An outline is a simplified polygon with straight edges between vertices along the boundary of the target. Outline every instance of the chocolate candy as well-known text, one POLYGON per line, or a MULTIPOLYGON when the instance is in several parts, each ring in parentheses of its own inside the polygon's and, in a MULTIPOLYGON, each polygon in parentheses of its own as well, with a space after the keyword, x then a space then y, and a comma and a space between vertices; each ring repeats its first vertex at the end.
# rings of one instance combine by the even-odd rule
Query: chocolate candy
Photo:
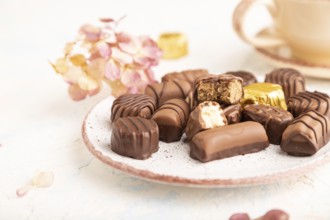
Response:
POLYGON ((123 117, 134 116, 138 116, 144 118, 150 119, 156 108, 156 103, 154 99, 149 96, 142 94, 126 94, 117 98, 113 103, 111 110, 111 121, 113 122, 119 118, 123 117))
POLYGON ((203 131, 195 135, 190 143, 190 156, 195 159, 199 160, 202 162, 207 162, 213 160, 225 158, 240 155, 257 152, 269 146, 268 139, 264 128, 260 123, 254 122, 249 121, 236 124, 229 125, 203 131))
POLYGON ((152 118, 157 124, 159 128, 159 138, 163 141, 168 143, 180 140, 188 119, 190 111, 189 106, 184 100, 180 99, 172 99, 165 102, 154 114, 152 118))
POLYGON ((198 103, 205 101, 215 101, 221 104, 225 104, 229 105, 238 103, 243 95, 242 78, 227 74, 221 75, 211 75, 203 77, 196 79, 194 87, 194 96, 198 103))
POLYGON ((290 112, 284 110, 278 107, 269 106, 263 105, 246 105, 243 110, 243 121, 254 121, 259 123, 263 125, 265 129, 270 143, 275 144, 280 144, 281 142, 282 134, 289 124, 293 119, 293 117, 290 112))
POLYGON ((236 104, 234 105, 226 106, 222 106, 224 115, 226 116, 228 124, 233 124, 241 122, 242 114, 242 108, 240 104, 236 104))
POLYGON ((241 103, 243 107, 248 104, 263 104, 283 108, 281 109, 287 110, 287 106, 285 100, 284 94, 281 86, 277 84, 267 83, 255 83, 244 87, 244 96, 242 100, 241 99, 241 103))
POLYGON ((312 111, 309 111, 295 119, 287 128, 284 132, 282 138, 281 149, 289 154, 296 156, 307 156, 315 154, 318 150, 328 143, 330 136, 330 122, 328 118, 313 109, 312 111))
POLYGON ((295 95, 291 97, 288 101, 288 111, 290 111, 294 117, 297 117, 305 112, 306 112, 310 110, 315 110, 322 114, 326 116, 330 119, 330 99, 329 95, 317 91, 313 92, 305 91, 307 92, 302 92, 295 95))
POLYGON ((304 92, 305 90, 305 81, 304 77, 301 73, 294 69, 288 68, 280 68, 274 70, 270 73, 266 75, 265 80, 265 82, 268 82, 281 85, 284 92, 286 102, 292 95, 294 95, 300 92, 304 92))
POLYGON ((112 126, 111 144, 110 145, 112 150, 120 155, 137 159, 147 159, 150 155, 158 150, 159 136, 159 132, 157 124, 152 120, 139 117, 127 117, 125 118, 120 118, 113 123, 112 126))
POLYGON ((192 85, 193 85, 196 79, 202 76, 208 75, 208 71, 205 69, 195 69, 191 70, 187 70, 179 72, 175 72, 169 73, 162 77, 162 82, 171 81, 178 81, 183 80, 187 81, 192 85))
POLYGON ((228 72, 224 74, 229 74, 242 78, 243 82, 243 87, 254 83, 257 83, 257 79, 256 78, 252 73, 245 71, 230 71, 232 72, 228 72))
POLYGON ((144 93, 154 98, 156 101, 158 107, 168 100, 172 99, 177 98, 185 99, 188 95, 191 89, 192 88, 190 83, 186 81, 169 81, 167 82, 160 83, 156 83, 147 86, 144 93))
POLYGON ((190 114, 185 131, 188 140, 189 140, 197 133, 203 130, 209 129, 225 125, 227 125, 227 120, 220 106, 217 102, 209 101, 205 101, 198 105, 190 114))

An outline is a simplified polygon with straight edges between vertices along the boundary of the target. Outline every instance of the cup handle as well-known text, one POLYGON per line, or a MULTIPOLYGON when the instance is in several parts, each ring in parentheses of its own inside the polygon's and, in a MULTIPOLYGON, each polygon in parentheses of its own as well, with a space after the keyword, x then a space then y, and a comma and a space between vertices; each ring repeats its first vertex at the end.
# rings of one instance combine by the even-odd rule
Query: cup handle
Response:
POLYGON ((233 15, 233 25, 234 29, 240 38, 244 41, 258 48, 259 47, 263 48, 268 47, 275 47, 287 44, 286 43, 277 31, 272 27, 265 28, 261 30, 257 36, 248 36, 244 29, 244 23, 246 16, 247 12, 253 7, 257 5, 265 5, 272 17, 276 16, 275 13, 275 6, 272 0, 242 0, 236 8, 233 15))

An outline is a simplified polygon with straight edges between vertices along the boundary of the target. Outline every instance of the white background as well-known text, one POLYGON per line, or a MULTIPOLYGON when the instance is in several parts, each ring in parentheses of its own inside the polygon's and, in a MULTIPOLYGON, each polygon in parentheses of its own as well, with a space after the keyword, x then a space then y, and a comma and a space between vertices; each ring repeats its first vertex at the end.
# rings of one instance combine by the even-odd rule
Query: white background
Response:
MULTIPOLYGON (((92 156, 83 144, 80 132, 82 120, 90 108, 108 95, 109 90, 105 89, 97 96, 78 103, 70 100, 66 92, 67 86, 51 68, 47 61, 60 54, 64 43, 73 39, 80 25, 87 22, 95 23, 99 17, 110 17, 117 18, 123 15, 127 15, 120 28, 132 34, 147 34, 156 38, 160 33, 168 31, 181 31, 189 37, 190 53, 187 57, 174 61, 162 61, 159 67, 154 69, 158 79, 167 71, 195 68, 206 68, 215 73, 220 73, 231 70, 243 69, 253 71, 262 80, 264 74, 273 69, 257 56, 252 48, 239 40, 231 27, 231 15, 239 0, 173 1, 121 0, 67 1, 61 0, 53 1, 31 0, 22 1, 14 0, 0 0, 0 158, 0 219, 228 219, 231 214, 237 212, 248 212, 252 218, 261 215, 270 209, 279 208, 286 210, 295 219, 330 219, 330 164, 325 165, 315 171, 297 179, 288 180, 269 185, 239 188, 215 189, 199 189, 169 186, 151 183, 127 176, 108 167, 92 156), (33 190, 21 199, 16 197, 15 190, 28 182, 35 173, 41 170, 49 170, 55 173, 55 183, 49 188, 33 190)), ((266 14, 260 7, 249 18, 251 31, 256 30, 270 21, 266 14)), ((330 81, 307 79, 308 88, 330 93, 329 86, 330 81)))

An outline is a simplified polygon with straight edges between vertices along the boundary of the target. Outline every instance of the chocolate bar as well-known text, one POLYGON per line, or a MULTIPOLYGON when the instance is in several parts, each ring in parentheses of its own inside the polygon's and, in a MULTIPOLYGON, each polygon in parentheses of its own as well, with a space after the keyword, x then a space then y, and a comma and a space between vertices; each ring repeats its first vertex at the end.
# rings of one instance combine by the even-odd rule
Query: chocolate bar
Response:
POLYGON ((149 119, 145 119, 140 117, 126 117, 117 119, 112 125, 112 131, 110 147, 114 152, 123 156, 129 157, 137 159, 145 159, 149 158, 152 154, 158 150, 159 136, 159 132, 157 124, 153 120, 149 119))
POLYGON ((165 102, 168 100, 178 98, 185 99, 188 95, 192 88, 191 84, 189 82, 185 81, 169 81, 161 83, 156 83, 147 86, 144 93, 155 99, 157 104, 157 107, 159 107, 165 102))
POLYGON ((194 135, 203 130, 209 129, 225 125, 227 125, 227 120, 220 106, 217 102, 210 101, 206 101, 201 103, 190 113, 190 114, 185 131, 188 140, 190 140, 194 135))
POLYGON ((235 76, 238 77, 242 78, 243 82, 243 87, 254 83, 257 83, 257 79, 256 78, 252 73, 245 71, 231 71, 224 74, 230 74, 235 76))
POLYGON ((149 96, 142 94, 124 94, 126 95, 119 96, 113 103, 111 110, 111 121, 113 122, 119 118, 123 117, 134 116, 138 116, 144 118, 150 119, 156 108, 156 103, 154 99, 149 96))
POLYGON ((277 84, 267 83, 255 83, 244 87, 244 96, 242 100, 241 101, 242 106, 244 107, 245 105, 252 104, 261 104, 273 106, 283 108, 281 109, 287 110, 287 106, 285 100, 284 94, 281 86, 277 84))
POLYGON ((305 90, 305 79, 303 75, 301 73, 294 69, 288 68, 280 68, 274 70, 270 73, 266 75, 265 80, 265 82, 268 82, 281 85, 285 96, 285 100, 288 101, 289 98, 294 95, 300 92, 304 92, 305 90))
POLYGON ((294 120, 287 128, 284 132, 282 138, 281 149, 291 155, 298 156, 307 156, 315 154, 316 152, 329 142, 330 136, 330 123, 329 119, 315 110, 312 110, 305 113, 294 120))
POLYGON ((263 125, 265 129, 270 143, 279 145, 281 142, 282 134, 289 124, 293 119, 293 117, 290 112, 284 110, 278 107, 269 106, 265 105, 246 105, 243 110, 243 121, 254 121, 259 123, 263 125))
POLYGON ((159 128, 159 139, 163 141, 168 143, 172 142, 179 141, 182 135, 188 119, 190 111, 189 105, 185 101, 181 99, 172 99, 165 102, 154 114, 152 118, 157 124, 159 128))
POLYGON ((205 69, 194 69, 192 70, 187 70, 179 72, 174 72, 168 73, 162 77, 162 82, 173 81, 180 81, 182 80, 187 81, 192 85, 193 85, 196 79, 202 76, 208 75, 209 74, 207 70, 205 69))
POLYGON ((249 121, 236 124, 229 125, 203 131, 195 135, 190 143, 190 156, 202 162, 206 162, 218 159, 221 159, 238 155, 242 155, 257 152, 264 149, 269 146, 268 139, 264 128, 260 123, 254 122, 249 121))
POLYGON ((236 105, 222 106, 223 112, 227 119, 228 124, 233 124, 241 122, 242 114, 242 108, 240 104, 234 104, 236 105))
POLYGON ((203 77, 196 79, 194 86, 194 97, 197 102, 200 103, 204 101, 215 101, 221 104, 225 104, 229 105, 238 103, 243 95, 243 89, 242 85, 243 81, 242 78, 227 74, 221 75, 211 75, 203 77))
POLYGON ((290 111, 295 118, 304 113, 310 110, 315 110, 324 115, 330 119, 330 99, 329 95, 324 93, 318 92, 317 91, 313 92, 305 91, 307 92, 302 92, 295 95, 291 97, 288 101, 288 111, 290 111))

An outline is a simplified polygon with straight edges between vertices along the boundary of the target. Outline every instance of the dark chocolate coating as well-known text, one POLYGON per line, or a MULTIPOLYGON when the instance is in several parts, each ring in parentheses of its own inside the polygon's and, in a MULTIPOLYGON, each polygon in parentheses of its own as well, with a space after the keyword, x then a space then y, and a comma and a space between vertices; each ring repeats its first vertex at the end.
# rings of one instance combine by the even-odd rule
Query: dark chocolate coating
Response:
POLYGON ((229 74, 242 78, 243 82, 243 87, 254 83, 257 83, 257 78, 252 73, 245 71, 231 71, 224 74, 229 74))
POLYGON ((190 111, 189 105, 185 101, 181 99, 172 99, 165 102, 154 114, 152 118, 157 124, 159 128, 159 138, 160 140, 168 143, 172 142, 179 141, 182 135, 188 119, 190 111))
POLYGON ((307 92, 302 92, 295 95, 291 97, 288 101, 288 111, 290 111, 295 118, 304 113, 310 110, 315 110, 324 115, 330 119, 330 99, 329 95, 324 93, 318 92, 317 91, 313 92, 305 91, 307 92))
POLYGON ((284 131, 287 127, 292 121, 293 117, 290 112, 284 110, 278 107, 269 106, 265 105, 246 105, 243 110, 243 121, 254 121, 259 123, 263 125, 265 129, 270 143, 278 145, 281 143, 282 135, 284 131))
POLYGON ((127 94, 120 96, 113 102, 111 110, 111 121, 113 122, 119 118, 123 117, 134 116, 138 116, 144 118, 150 119, 152 115, 156 109, 156 104, 155 100, 151 97, 143 94, 127 94))
POLYGON ((195 135, 190 143, 190 156, 202 162, 206 162, 218 159, 221 159, 234 156, 257 152, 264 149, 269 146, 268 139, 264 128, 260 123, 254 122, 249 121, 236 124, 229 125, 207 130, 199 133, 195 135))
POLYGON ((237 104, 243 96, 243 88, 242 84, 243 82, 242 78, 238 77, 228 74, 224 74, 220 75, 210 75, 198 78, 195 82, 194 87, 194 97, 198 104, 204 101, 215 101, 221 104, 231 105, 232 104, 237 104))
POLYGON ((188 95, 192 88, 191 84, 189 82, 185 81, 170 81, 161 83, 156 83, 147 86, 144 93, 150 96, 156 100, 157 106, 158 107, 159 107, 165 102, 168 100, 177 98, 181 99, 185 99, 188 95))
POLYGON ((316 152, 329 142, 330 134, 330 122, 328 118, 313 109, 312 111, 309 111, 295 119, 287 128, 284 132, 282 138, 281 149, 289 154, 296 156, 307 156, 315 154, 316 152))
POLYGON ((192 137, 199 132, 207 129, 211 129, 216 127, 221 126, 227 125, 227 120, 220 106, 217 102, 210 101, 206 101, 202 103, 201 103, 190 113, 189 118, 187 124, 185 128, 185 133, 187 137, 187 140, 191 140, 192 137), (210 111, 210 107, 211 107, 218 110, 216 112, 212 110, 213 112, 210 111))
POLYGON ((235 105, 223 106, 222 106, 225 117, 226 116, 228 124, 233 124, 241 122, 242 116, 242 108, 240 104, 233 104, 235 105))
POLYGON ((149 119, 145 119, 140 117, 126 117, 124 118, 120 118, 112 124, 112 130, 111 141, 110 145, 112 150, 120 155, 137 159, 146 159, 150 157, 152 153, 156 152, 158 150, 159 136, 159 132, 157 124, 153 120, 149 119))
POLYGON ((179 81, 183 80, 187 81, 192 85, 193 85, 195 80, 200 77, 205 75, 209 74, 207 70, 205 69, 193 69, 191 70, 187 70, 179 72, 174 72, 168 73, 162 77, 162 82, 171 81, 179 81))
POLYGON ((300 92, 304 92, 305 90, 305 79, 303 75, 301 73, 294 69, 288 68, 280 68, 274 70, 270 73, 266 75, 265 80, 265 82, 268 82, 281 85, 285 96, 285 100, 288 101, 289 98, 294 95, 300 92))

